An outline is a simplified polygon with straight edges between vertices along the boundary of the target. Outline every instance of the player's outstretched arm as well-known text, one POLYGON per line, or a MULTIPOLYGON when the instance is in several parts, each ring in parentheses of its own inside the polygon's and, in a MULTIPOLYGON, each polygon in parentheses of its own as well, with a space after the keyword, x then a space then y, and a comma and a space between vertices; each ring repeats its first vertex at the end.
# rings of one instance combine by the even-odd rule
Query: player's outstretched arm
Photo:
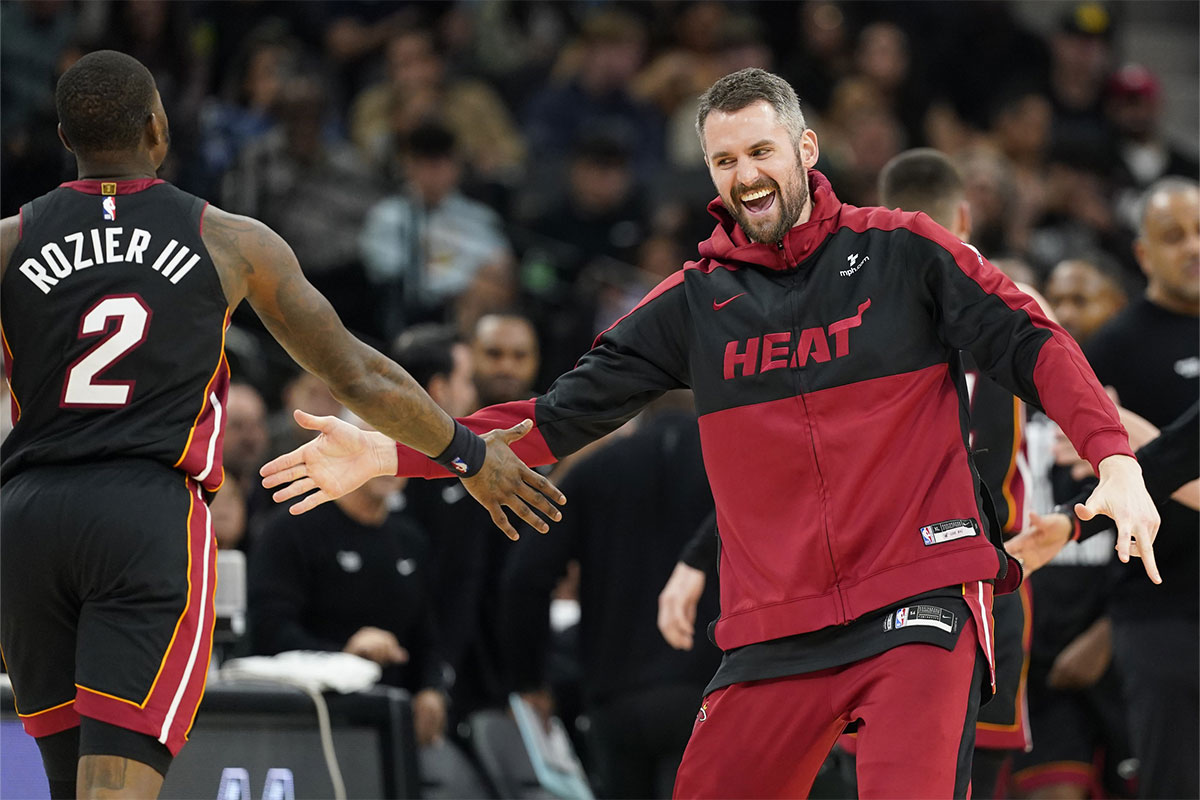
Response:
POLYGON ((1145 486, 1140 466, 1134 458, 1122 455, 1112 455, 1099 462, 1099 483, 1085 503, 1075 505, 1076 515, 1082 520, 1090 520, 1097 514, 1103 514, 1115 520, 1118 534, 1116 547, 1120 560, 1127 563, 1131 555, 1141 558, 1147 574, 1154 583, 1162 582, 1154 557, 1153 545, 1160 523, 1159 514, 1145 486))
MULTIPOLYGON (((324 381, 338 400, 387 436, 434 458, 463 435, 456 424, 401 367, 349 334, 326 299, 304 277, 295 256, 285 241, 261 222, 209 206, 204 216, 203 240, 213 258, 231 308, 247 298, 274 337, 300 365, 324 381)), ((504 436, 485 437, 482 463, 465 484, 474 497, 488 509, 494 522, 512 538, 517 535, 501 506, 506 506, 536 529, 544 533, 549 526, 533 509, 554 520, 562 517, 550 501, 563 502, 562 494, 548 480, 529 469, 512 453, 504 436)), ((313 481, 307 489, 322 489, 331 500, 337 487, 322 487, 313 481)))

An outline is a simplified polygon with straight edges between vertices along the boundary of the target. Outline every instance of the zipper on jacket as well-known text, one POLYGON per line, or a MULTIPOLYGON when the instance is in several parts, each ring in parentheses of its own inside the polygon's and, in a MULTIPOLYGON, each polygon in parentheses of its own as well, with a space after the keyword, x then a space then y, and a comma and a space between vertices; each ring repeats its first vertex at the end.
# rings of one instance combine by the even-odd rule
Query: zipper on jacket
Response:
MULTIPOLYGON (((847 624, 847 615, 843 597, 840 587, 840 576, 833 548, 828 522, 828 491, 817 449, 814 424, 807 405, 806 392, 800 367, 791 371, 798 390, 796 396, 804 411, 805 422, 808 428, 810 450, 819 488, 818 498, 821 522, 824 533, 825 542, 833 576, 834 595, 838 604, 839 618, 837 625, 847 624)), ((789 288, 793 331, 800 331, 799 303, 802 292, 810 279, 811 270, 797 270, 789 288)), ((779 248, 784 249, 782 240, 779 248)))

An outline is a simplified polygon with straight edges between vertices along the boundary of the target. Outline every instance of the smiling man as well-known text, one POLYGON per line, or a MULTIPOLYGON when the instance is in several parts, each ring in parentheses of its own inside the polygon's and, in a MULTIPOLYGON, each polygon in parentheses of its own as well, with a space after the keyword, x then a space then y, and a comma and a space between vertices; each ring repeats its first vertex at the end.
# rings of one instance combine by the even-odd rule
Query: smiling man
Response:
MULTIPOLYGON (((1121 559, 1139 552, 1152 579, 1158 580, 1151 545, 1159 523, 1115 410, 1071 338, 975 251, 922 214, 842 205, 825 177, 813 169, 820 151, 791 86, 775 75, 749 68, 719 79, 701 99, 697 127, 718 196, 708 207, 718 223, 694 260, 658 285, 540 398, 485 408, 462 421, 475 430, 530 417, 536 428, 512 447, 531 466, 561 458, 619 426, 659 394, 674 388, 693 388, 720 536, 721 615, 713 634, 725 657, 707 691, 676 780, 676 797, 798 797, 806 795, 827 752, 849 722, 858 721, 860 797, 965 797, 968 790, 971 746, 980 697, 991 692, 990 598, 1019 584, 1019 568, 996 545, 1000 531, 967 446, 966 389, 956 351, 965 348, 1001 385, 1050 413, 1103 478, 1090 502, 1118 520, 1121 559)), ((265 466, 268 487, 298 481, 276 493, 277 501, 300 496, 312 486, 353 485, 394 466, 399 475, 435 477, 449 474, 421 454, 325 417, 309 421, 327 436, 265 466), (335 458, 335 447, 359 455, 335 458)), ((293 511, 304 511, 325 498, 309 495, 293 511)))

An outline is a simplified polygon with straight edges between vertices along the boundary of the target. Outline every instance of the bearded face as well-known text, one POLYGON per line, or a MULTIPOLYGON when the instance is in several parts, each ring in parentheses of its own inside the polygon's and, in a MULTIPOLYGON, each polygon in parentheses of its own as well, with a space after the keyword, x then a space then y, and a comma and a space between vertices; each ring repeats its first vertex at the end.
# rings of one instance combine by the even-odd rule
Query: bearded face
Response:
POLYGON ((738 184, 732 187, 729 196, 722 196, 723 201, 738 224, 753 242, 774 244, 781 241, 788 230, 796 224, 809 200, 807 173, 798 160, 789 173, 781 178, 782 184, 764 175, 750 186, 738 184))

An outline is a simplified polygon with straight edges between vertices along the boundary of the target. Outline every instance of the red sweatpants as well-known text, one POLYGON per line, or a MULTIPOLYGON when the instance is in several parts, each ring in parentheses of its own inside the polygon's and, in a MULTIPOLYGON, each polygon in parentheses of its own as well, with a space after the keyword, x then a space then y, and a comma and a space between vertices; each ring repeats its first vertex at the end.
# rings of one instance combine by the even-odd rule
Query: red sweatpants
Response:
POLYGON ((929 644, 906 644, 853 664, 783 678, 735 684, 712 692, 705 700, 681 762, 674 789, 674 798, 805 798, 820 767, 846 723, 859 718, 857 769, 859 798, 950 798, 967 796, 981 676, 976 674, 976 655, 979 649, 974 620, 967 619, 953 652, 929 644))

